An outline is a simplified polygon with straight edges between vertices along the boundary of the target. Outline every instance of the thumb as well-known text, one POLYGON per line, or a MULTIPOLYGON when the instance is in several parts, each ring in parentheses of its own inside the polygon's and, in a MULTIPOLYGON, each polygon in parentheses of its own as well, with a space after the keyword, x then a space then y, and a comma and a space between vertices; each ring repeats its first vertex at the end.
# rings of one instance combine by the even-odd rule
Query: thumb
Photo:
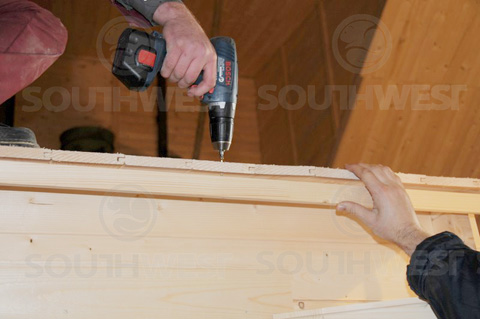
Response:
POLYGON ((342 202, 337 205, 337 210, 340 211, 348 213, 357 217, 364 223, 368 225, 372 225, 374 221, 375 216, 373 211, 359 204, 352 202, 342 202))

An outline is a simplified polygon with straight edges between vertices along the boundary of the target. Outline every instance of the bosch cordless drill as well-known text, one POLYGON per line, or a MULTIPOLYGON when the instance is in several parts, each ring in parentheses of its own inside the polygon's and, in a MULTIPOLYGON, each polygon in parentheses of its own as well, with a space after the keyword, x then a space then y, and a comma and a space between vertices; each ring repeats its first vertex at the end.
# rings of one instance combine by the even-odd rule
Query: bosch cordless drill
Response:
MULTIPOLYGON (((235 41, 227 37, 216 37, 211 40, 218 56, 217 77, 216 85, 213 90, 204 95, 201 102, 208 105, 210 124, 210 131, 211 139, 214 149, 219 151, 221 161, 223 161, 225 152, 229 150, 232 142, 238 90, 238 65, 235 41)), ((139 30, 128 28, 121 35, 118 44, 112 70, 114 75, 131 90, 143 91, 150 86, 154 79, 160 71, 167 53, 165 39, 157 31, 150 34, 139 30)), ((203 71, 195 83, 199 84, 203 78, 203 71)))

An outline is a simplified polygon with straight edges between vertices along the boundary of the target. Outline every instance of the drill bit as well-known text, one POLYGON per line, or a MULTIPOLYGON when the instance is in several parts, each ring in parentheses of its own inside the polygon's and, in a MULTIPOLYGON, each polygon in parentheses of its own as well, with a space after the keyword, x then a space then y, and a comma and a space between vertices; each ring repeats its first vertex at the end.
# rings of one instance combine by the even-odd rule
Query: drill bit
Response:
POLYGON ((224 160, 224 157, 225 151, 221 150, 219 152, 220 156, 220 160, 223 164, 224 160))

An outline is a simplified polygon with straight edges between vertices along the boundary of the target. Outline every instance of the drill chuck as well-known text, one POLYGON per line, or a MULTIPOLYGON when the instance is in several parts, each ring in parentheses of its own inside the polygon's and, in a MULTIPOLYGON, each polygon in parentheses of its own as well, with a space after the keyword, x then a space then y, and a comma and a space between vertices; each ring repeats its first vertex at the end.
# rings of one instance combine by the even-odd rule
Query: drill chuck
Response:
POLYGON ((209 105, 210 129, 211 140, 213 145, 214 149, 220 152, 220 156, 230 149, 232 142, 233 135, 234 129, 234 120, 236 105, 233 103, 227 103, 223 102, 221 103, 216 103, 209 105))

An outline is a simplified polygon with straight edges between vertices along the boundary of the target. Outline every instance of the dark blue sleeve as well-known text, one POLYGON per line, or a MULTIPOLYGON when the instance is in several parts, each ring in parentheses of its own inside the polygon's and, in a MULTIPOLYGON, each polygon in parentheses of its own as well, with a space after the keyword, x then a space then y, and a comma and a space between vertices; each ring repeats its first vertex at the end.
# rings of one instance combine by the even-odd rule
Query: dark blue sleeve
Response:
POLYGON ((134 10, 139 13, 153 25, 157 25, 153 18, 155 12, 158 7, 164 3, 171 2, 175 2, 182 3, 182 0, 114 0, 114 3, 123 6, 124 10, 120 11, 123 13, 125 9, 128 13, 128 11, 134 10))
POLYGON ((452 233, 446 232, 434 236, 427 239, 420 244, 412 256, 410 264, 407 269, 407 279, 412 290, 422 299, 428 302, 438 318, 458 319, 475 318, 480 318, 480 253, 471 249, 463 243, 461 239, 452 233))

